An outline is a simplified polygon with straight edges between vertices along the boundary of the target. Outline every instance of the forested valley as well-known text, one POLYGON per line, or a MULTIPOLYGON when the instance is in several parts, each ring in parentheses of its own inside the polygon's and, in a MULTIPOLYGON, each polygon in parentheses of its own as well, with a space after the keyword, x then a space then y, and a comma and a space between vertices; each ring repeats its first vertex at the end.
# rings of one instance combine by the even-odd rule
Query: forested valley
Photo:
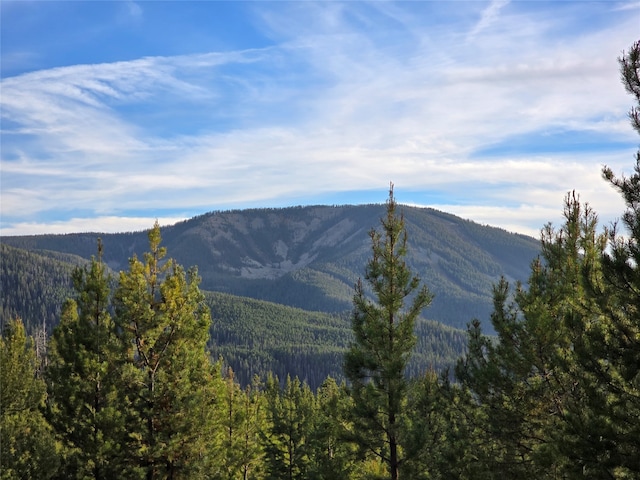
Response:
MULTIPOLYGON (((64 301, 52 333, 42 336, 36 324, 27 329, 19 317, 5 322, 0 343, 0 478, 251 479, 511 479, 640 479, 640 150, 631 176, 619 176, 604 166, 602 176, 620 193, 626 205, 618 226, 600 226, 596 213, 573 192, 564 199, 564 224, 542 229, 539 258, 532 261, 526 285, 503 277, 493 285, 490 333, 479 319, 469 318, 464 350, 450 370, 437 359, 452 354, 445 350, 426 359, 416 359, 426 338, 459 342, 457 331, 423 320, 434 299, 432 286, 414 273, 409 263, 408 229, 391 187, 382 218, 369 234, 370 244, 353 296, 347 326, 341 315, 312 314, 222 293, 201 292, 199 272, 168 257, 158 223, 148 233, 146 252, 131 255, 128 265, 117 273, 107 266, 105 245, 98 241, 91 261, 50 253, 35 260, 69 283, 52 280, 44 298, 26 299, 31 303, 64 301), (228 359, 241 351, 218 348, 229 335, 247 350, 240 380, 228 359), (306 378, 286 376, 277 361, 308 363, 306 378), (342 365, 335 375, 321 376, 311 367, 317 361, 342 365), (260 308, 261 322, 243 323, 250 310, 260 308), (273 315, 286 316, 289 329, 271 323, 273 315), (312 352, 320 337, 336 347, 312 352), (235 327, 215 324, 215 318, 229 318, 235 327)), ((620 60, 623 82, 636 101, 629 114, 633 127, 640 135, 640 45, 637 41, 620 60)), ((3 246, 2 254, 15 258, 24 252, 3 246)))

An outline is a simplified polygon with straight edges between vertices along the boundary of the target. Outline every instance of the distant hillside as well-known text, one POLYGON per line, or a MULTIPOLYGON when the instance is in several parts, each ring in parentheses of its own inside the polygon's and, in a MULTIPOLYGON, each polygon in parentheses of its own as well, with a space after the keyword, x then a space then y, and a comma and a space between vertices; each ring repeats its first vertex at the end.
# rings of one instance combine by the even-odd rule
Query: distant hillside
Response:
MULTIPOLYGON (((197 264, 213 319, 210 346, 213 355, 223 357, 243 384, 255 374, 263 375, 270 370, 283 378, 288 374, 297 375, 316 387, 328 374, 340 378, 342 356, 351 338, 350 315, 355 281, 364 274, 365 266, 370 257, 370 230, 377 227, 385 210, 383 205, 314 207, 216 212, 200 216, 162 229, 163 243, 170 255, 186 268, 197 264)), ((430 368, 441 370, 451 365, 463 351, 466 343, 465 326, 474 316, 487 322, 491 309, 491 287, 503 275, 511 279, 527 280, 531 260, 538 254, 539 243, 531 238, 480 225, 435 210, 403 207, 409 238, 408 263, 435 295, 434 301, 416 327, 419 342, 408 373, 415 374, 430 368)), ((6 237, 1 239, 2 295, 1 322, 17 315, 23 318, 30 331, 45 324, 49 333, 58 320, 62 302, 70 293, 70 271, 96 254, 98 236, 103 240, 105 261, 113 271, 126 269, 131 255, 141 256, 149 246, 146 231, 120 234, 83 234, 6 237)))
POLYGON ((50 332, 50 326, 57 324, 62 303, 68 297, 71 290, 71 281, 70 277, 73 267, 83 262, 83 258, 56 252, 45 252, 27 251, 0 244, 0 289, 1 293, 0 314, 0 328, 4 328, 5 321, 17 317, 22 318, 28 331, 33 332, 35 328, 40 328, 45 324, 50 332))
MULTIPOLYGON (((213 212, 162 229, 163 242, 171 256, 186 267, 197 265, 202 279, 201 289, 259 299, 312 311, 338 313, 350 310, 354 284, 363 273, 370 254, 369 229, 377 228, 384 211, 384 205, 320 206, 213 212)), ((409 264, 435 295, 434 303, 425 312, 426 317, 462 329, 474 316, 486 322, 491 310, 491 287, 503 275, 511 279, 526 280, 531 262, 540 249, 535 239, 482 225, 431 209, 403 206, 409 238, 409 264)), ((44 250, 75 255, 87 259, 96 253, 97 237, 103 239, 105 260, 114 271, 127 268, 128 258, 134 254, 141 255, 147 248, 146 232, 119 234, 82 234, 3 237, 1 243, 28 250, 44 250)))
MULTIPOLYGON (((312 388, 317 388, 328 375, 340 379, 343 354, 352 337, 349 315, 306 311, 301 309, 259 300, 222 293, 204 291, 206 300, 211 310, 212 319, 209 348, 214 358, 221 356, 227 366, 231 366, 242 384, 250 383, 254 375, 264 378, 269 371, 285 379, 288 373, 307 381, 312 388)), ((24 319, 28 331, 32 334, 43 327, 50 334, 59 320, 61 305, 72 293, 70 277, 72 268, 87 261, 74 255, 47 251, 28 251, 0 244, 2 301, 0 312, 0 324, 17 316, 24 319)), ((441 370, 451 366, 465 349, 466 333, 431 321, 420 320, 417 325, 418 343, 408 373, 417 374, 429 369, 441 370)))
MULTIPOLYGON (((214 356, 222 356, 227 364, 232 366, 239 381, 244 384, 249 383, 255 374, 263 376, 270 371, 283 379, 288 374, 294 374, 305 380, 313 387, 319 386, 329 374, 337 379, 342 377, 342 361, 344 353, 352 338, 350 319, 348 315, 334 315, 318 312, 311 312, 267 302, 219 293, 207 293, 207 301, 211 309, 212 321, 210 348, 214 356)), ((419 339, 408 373, 414 375, 433 369, 440 371, 452 366, 464 351, 467 339, 466 332, 446 327, 438 323, 420 320, 416 328, 419 339)))

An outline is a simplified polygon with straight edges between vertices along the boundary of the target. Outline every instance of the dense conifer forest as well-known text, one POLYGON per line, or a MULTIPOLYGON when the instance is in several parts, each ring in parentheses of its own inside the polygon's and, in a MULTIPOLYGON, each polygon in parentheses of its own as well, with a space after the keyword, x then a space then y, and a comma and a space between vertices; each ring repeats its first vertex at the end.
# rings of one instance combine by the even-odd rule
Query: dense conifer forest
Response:
MULTIPOLYGON (((630 176, 619 176, 604 166, 602 174, 627 204, 618 226, 599 226, 596 212, 570 192, 563 206, 564 224, 542 230, 540 258, 531 264, 526 285, 503 276, 494 283, 489 319, 495 336, 485 336, 486 325, 470 318, 464 353, 450 372, 437 360, 451 355, 447 349, 420 360, 419 342, 459 341, 455 329, 438 327, 423 319, 433 300, 431 285, 415 273, 409 260, 411 234, 391 188, 383 216, 373 226, 349 317, 298 310, 200 290, 201 279, 196 268, 186 269, 168 254, 158 225, 148 232, 146 249, 132 254, 127 265, 117 271, 106 264, 107 247, 98 241, 91 262, 50 253, 28 253, 3 246, 3 259, 29 255, 28 264, 51 271, 68 282, 68 290, 59 291, 38 275, 17 271, 12 261, 3 266, 3 275, 13 275, 16 286, 40 281, 43 298, 65 295, 53 329, 44 336, 15 316, 4 323, 0 344, 0 477, 50 479, 354 479, 638 479, 640 472, 640 150, 630 176), (279 362, 300 362, 306 378, 281 374, 279 362), (340 356, 343 371, 327 374, 313 362, 334 362, 340 356), (330 339, 334 349, 313 350, 319 338, 330 339), (230 366, 235 360, 244 365, 242 380, 230 366), (237 350, 222 348, 226 337, 232 337, 237 350), (275 326, 273 315, 285 317, 275 326), (258 322, 243 321, 251 314, 258 322)), ((629 118, 640 135, 640 40, 620 60, 623 82, 635 101, 629 118)), ((25 302, 52 301, 25 296, 25 302)))
MULTIPOLYGON (((205 301, 210 310, 212 319, 209 334, 208 349, 213 358, 223 357, 225 366, 234 368, 235 377, 243 386, 251 383, 254 374, 264 378, 271 372, 284 379, 287 374, 298 376, 315 389, 329 376, 342 379, 342 357, 352 337, 349 312, 331 313, 305 310, 265 301, 218 292, 203 291, 205 301)), ((0 265, 3 293, 0 323, 4 324, 17 317, 22 318, 27 334, 42 339, 51 333, 59 321, 64 300, 74 294, 71 275, 75 266, 84 265, 88 262, 80 257, 48 251, 27 251, 2 244, 2 261, 0 265)), ((411 374, 430 368, 438 370, 452 367, 466 347, 466 335, 463 330, 451 328, 437 322, 421 318, 416 325, 418 344, 409 367, 411 374)), ((115 281, 115 273, 105 265, 105 270, 112 275, 111 284, 115 281)))

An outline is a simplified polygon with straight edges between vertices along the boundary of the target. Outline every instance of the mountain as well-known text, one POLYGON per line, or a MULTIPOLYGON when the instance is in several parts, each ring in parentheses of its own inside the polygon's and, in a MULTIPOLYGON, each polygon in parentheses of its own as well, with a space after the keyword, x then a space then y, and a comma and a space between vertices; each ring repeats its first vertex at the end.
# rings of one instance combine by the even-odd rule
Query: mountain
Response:
MULTIPOLYGON (((162 229, 163 241, 170 256, 186 267, 197 265, 202 278, 201 289, 258 299, 311 311, 338 313, 351 309, 354 283, 363 275, 370 253, 369 230, 379 227, 379 219, 385 212, 384 205, 318 206, 212 212, 162 229)), ((456 328, 464 328, 473 317, 487 321, 492 306, 491 287, 502 275, 512 280, 526 280, 531 262, 539 252, 539 243, 533 238, 482 225, 431 209, 403 206, 408 234, 408 263, 435 295, 433 303, 425 312, 425 317, 456 328)), ((84 233, 80 234, 7 237, 0 239, 3 244, 35 252, 47 251, 74 255, 87 259, 96 253, 97 238, 101 236, 104 246, 104 259, 113 271, 126 270, 128 258, 134 254, 141 255, 148 245, 145 231, 119 234, 84 233)))
MULTIPOLYGON (((168 255, 187 268, 197 265, 202 279, 201 286, 212 314, 210 351, 233 368, 240 383, 247 384, 255 374, 264 377, 270 371, 282 378, 297 375, 315 389, 329 374, 340 379, 342 356, 351 339, 350 313, 355 281, 362 276, 370 254, 370 229, 377 228, 386 208, 382 205, 324 206, 213 212, 161 229, 168 255)), ((532 238, 481 225, 436 210, 404 206, 403 210, 408 234, 408 262, 436 297, 416 326, 418 342, 408 373, 416 375, 428 369, 439 371, 451 366, 463 352, 466 344, 465 325, 475 316, 487 324, 492 305, 491 286, 503 275, 512 280, 526 280, 531 262, 538 254, 540 244, 532 238)), ((63 300, 71 295, 70 274, 74 266, 86 263, 97 251, 97 238, 103 239, 104 259, 112 273, 127 269, 130 256, 141 255, 149 248, 146 231, 116 234, 81 233, 0 238, 2 304, 0 324, 17 315, 23 318, 30 334, 43 328, 50 333, 58 320, 63 300)))
MULTIPOLYGON (((243 385, 249 384, 255 374, 264 379, 270 371, 283 379, 289 374, 299 377, 315 389, 330 375, 341 379, 342 356, 352 337, 349 315, 306 311, 301 309, 264 301, 222 293, 205 291, 205 298, 211 312, 212 319, 209 348, 214 358, 222 357, 226 365, 234 369, 236 379, 243 385)), ((77 256, 48 251, 28 251, 1 244, 0 249, 0 283, 2 294, 0 309, 0 325, 17 316, 22 317, 29 332, 40 337, 43 331, 50 333, 59 320, 61 305, 72 293, 70 277, 72 269, 77 265, 87 264, 87 260, 77 256)), ((414 357, 409 367, 411 375, 431 369, 441 370, 451 365, 464 349, 466 342, 465 332, 444 326, 436 322, 422 320, 415 326, 419 340, 414 357)))

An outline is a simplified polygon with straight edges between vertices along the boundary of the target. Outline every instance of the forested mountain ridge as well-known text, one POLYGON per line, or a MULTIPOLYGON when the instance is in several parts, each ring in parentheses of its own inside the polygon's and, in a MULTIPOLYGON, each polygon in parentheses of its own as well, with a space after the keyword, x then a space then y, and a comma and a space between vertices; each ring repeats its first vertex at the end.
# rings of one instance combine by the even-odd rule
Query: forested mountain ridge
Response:
MULTIPOLYGON (((163 243, 169 255, 186 268, 197 265, 203 291, 212 315, 210 350, 214 357, 222 356, 243 385, 250 382, 254 374, 297 375, 315 388, 329 375, 341 378, 342 355, 352 338, 350 318, 355 283, 362 275, 370 250, 369 232, 384 214, 384 205, 330 207, 326 206, 215 212, 162 228, 163 243)), ((466 346, 465 325, 475 317, 487 320, 491 306, 491 289, 501 276, 525 281, 531 260, 538 254, 538 241, 481 225, 430 209, 403 207, 408 233, 408 262, 436 297, 416 326, 418 342, 410 374, 432 369, 442 370, 453 365, 466 346)), ((114 234, 87 233, 2 238, 2 306, 0 321, 3 325, 12 318, 21 317, 30 333, 43 328, 49 334, 58 322, 63 301, 72 294, 70 275, 73 268, 96 255, 98 237, 103 243, 103 259, 113 275, 128 268, 128 259, 136 254, 140 259, 148 246, 147 232, 114 234)))
MULTIPOLYGON (((319 206, 213 212, 162 228, 163 242, 172 258, 186 267, 197 265, 202 289, 269 301, 310 311, 343 312, 351 308, 354 284, 362 274, 369 249, 369 230, 376 225, 384 211, 384 205, 319 206)), ((432 306, 425 312, 427 317, 457 328, 464 328, 472 318, 487 318, 491 308, 491 289, 501 276, 514 280, 526 280, 530 264, 539 252, 539 242, 532 238, 481 225, 433 209, 402 206, 409 237, 408 263, 435 295, 432 306)), ((96 253, 97 237, 103 238, 104 260, 114 272, 125 269, 132 254, 142 255, 147 243, 146 232, 114 234, 82 233, 77 234, 3 237, 0 242, 22 249, 66 253, 88 259, 96 253)))
POLYGON ((56 252, 40 252, 28 251, 12 247, 5 244, 0 244, 0 290, 2 294, 0 300, 0 326, 4 327, 6 322, 16 317, 22 318, 28 331, 32 333, 35 329, 46 325, 48 330, 58 322, 62 303, 71 294, 71 273, 74 266, 87 262, 80 257, 56 252))
MULTIPOLYGON (((342 356, 352 337, 349 315, 345 312, 339 314, 312 311, 225 293, 204 291, 205 300, 211 312, 212 321, 208 348, 213 358, 220 358, 236 372, 236 379, 243 385, 249 384, 255 374, 264 378, 269 371, 284 379, 289 374, 297 376, 316 389, 328 375, 341 378, 342 356)), ((28 251, 0 244, 2 259, 0 265, 2 296, 0 323, 2 329, 11 320, 17 317, 22 318, 29 334, 51 333, 59 321, 64 300, 73 296, 71 274, 74 266, 88 263, 79 256, 47 251, 28 251)), ((452 366, 466 346, 466 332, 423 319, 416 327, 418 343, 410 374, 433 368, 440 370, 452 366)))
MULTIPOLYGON (((349 315, 312 312, 268 302, 216 292, 205 292, 206 300, 211 312, 212 320, 209 349, 214 358, 222 357, 227 364, 233 367, 238 381, 244 385, 249 384, 254 376, 270 372, 282 379, 294 374, 314 388, 320 386, 327 376, 342 378, 342 358, 346 349, 353 338, 349 315)), ((417 345, 407 373, 411 376, 418 376, 428 370, 443 371, 453 365, 465 349, 467 338, 466 332, 422 319, 416 325, 417 345)))

